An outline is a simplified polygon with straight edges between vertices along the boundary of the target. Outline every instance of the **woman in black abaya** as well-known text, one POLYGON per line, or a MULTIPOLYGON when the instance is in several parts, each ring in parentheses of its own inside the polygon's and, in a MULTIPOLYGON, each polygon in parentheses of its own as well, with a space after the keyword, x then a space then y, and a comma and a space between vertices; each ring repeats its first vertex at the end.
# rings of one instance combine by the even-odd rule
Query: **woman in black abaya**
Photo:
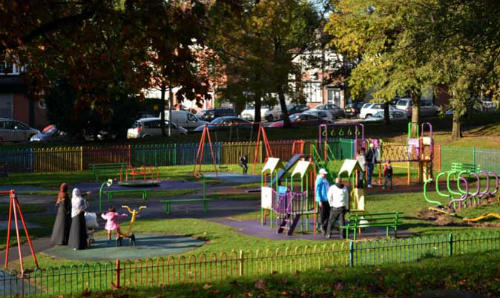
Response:
POLYGON ((54 245, 67 245, 69 236, 71 221, 71 202, 68 195, 67 190, 67 183, 62 183, 60 187, 60 191, 57 198, 56 205, 58 209, 55 221, 51 238, 51 243, 54 245))

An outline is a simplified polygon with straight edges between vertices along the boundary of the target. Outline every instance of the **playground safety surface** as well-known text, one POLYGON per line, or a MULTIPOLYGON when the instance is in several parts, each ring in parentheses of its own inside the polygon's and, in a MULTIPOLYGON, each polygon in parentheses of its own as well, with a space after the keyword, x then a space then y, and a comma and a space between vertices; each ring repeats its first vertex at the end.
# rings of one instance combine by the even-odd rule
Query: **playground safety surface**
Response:
POLYGON ((261 175, 241 174, 225 172, 212 172, 210 173, 203 173, 203 176, 207 178, 218 179, 234 183, 251 183, 260 182, 261 180, 261 175))
POLYGON ((179 254, 202 246, 205 242, 188 236, 159 234, 136 234, 136 246, 131 246, 128 239, 122 239, 122 246, 116 246, 116 240, 107 240, 106 236, 95 237, 95 241, 90 248, 82 250, 74 250, 67 246, 55 246, 42 252, 52 257, 76 260, 101 261, 106 260, 112 261, 118 258, 123 260, 132 259, 140 259, 179 254))

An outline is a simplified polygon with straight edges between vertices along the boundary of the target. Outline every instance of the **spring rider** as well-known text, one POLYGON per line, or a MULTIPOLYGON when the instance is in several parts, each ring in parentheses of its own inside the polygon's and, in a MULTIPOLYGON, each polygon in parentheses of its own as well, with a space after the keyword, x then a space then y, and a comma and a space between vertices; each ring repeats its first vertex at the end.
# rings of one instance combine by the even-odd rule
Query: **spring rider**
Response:
POLYGON ((127 209, 130 214, 131 214, 131 218, 130 223, 126 232, 124 233, 120 233, 120 234, 117 240, 117 246, 121 246, 122 244, 122 238, 126 238, 130 239, 131 244, 134 246, 136 245, 136 240, 135 236, 132 232, 132 229, 135 223, 135 219, 137 214, 139 214, 141 210, 147 208, 146 206, 140 206, 137 210, 133 209, 133 211, 128 205, 124 205, 121 207, 127 209))

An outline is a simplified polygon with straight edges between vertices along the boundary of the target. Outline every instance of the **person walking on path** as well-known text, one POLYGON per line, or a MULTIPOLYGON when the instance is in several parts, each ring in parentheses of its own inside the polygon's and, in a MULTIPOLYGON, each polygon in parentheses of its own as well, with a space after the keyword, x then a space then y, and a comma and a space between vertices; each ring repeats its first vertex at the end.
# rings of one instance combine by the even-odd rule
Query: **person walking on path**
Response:
POLYGON ((347 206, 349 206, 349 193, 347 187, 342 183, 342 179, 339 177, 337 177, 334 184, 329 188, 327 195, 329 204, 331 209, 330 210, 329 220, 326 238, 331 238, 331 231, 335 223, 338 223, 338 230, 340 234, 340 239, 345 239, 345 236, 343 232, 341 227, 345 225, 345 215, 348 210, 347 206))
POLYGON ((385 189, 387 188, 387 184, 389 184, 390 190, 392 190, 392 183, 393 169, 390 161, 387 161, 384 166, 383 172, 384 178, 384 184, 383 189, 385 189))
POLYGON ((84 214, 87 206, 86 202, 83 198, 79 189, 74 187, 72 194, 71 205, 72 203, 71 218, 71 227, 69 237, 68 246, 76 250, 83 249, 87 248, 87 234, 86 223, 84 214))
POLYGON ((246 155, 242 155, 240 158, 240 166, 241 166, 243 170, 243 174, 247 174, 248 167, 247 162, 248 164, 248 159, 246 155))
POLYGON ((319 206, 320 214, 320 220, 319 222, 321 231, 325 236, 327 231, 330 212, 330 206, 328 202, 327 193, 329 188, 329 184, 326 178, 327 172, 324 168, 321 168, 316 178, 315 183, 315 199, 319 206))
POLYGON ((57 208, 57 213, 50 241, 54 245, 67 245, 68 243, 70 229, 71 223, 71 201, 69 200, 69 196, 67 192, 68 187, 66 183, 62 183, 60 186, 60 191, 58 195, 56 203, 57 208))
POLYGON ((374 148, 374 144, 370 143, 368 151, 365 154, 365 158, 367 169, 368 175, 367 182, 367 186, 368 188, 372 188, 372 179, 374 168, 374 167, 376 160, 376 152, 374 148))

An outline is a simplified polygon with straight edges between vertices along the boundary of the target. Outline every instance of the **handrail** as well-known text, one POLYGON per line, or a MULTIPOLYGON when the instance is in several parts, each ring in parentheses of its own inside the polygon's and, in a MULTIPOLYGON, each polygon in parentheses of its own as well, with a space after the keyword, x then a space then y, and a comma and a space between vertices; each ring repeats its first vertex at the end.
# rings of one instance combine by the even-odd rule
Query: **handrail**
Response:
POLYGON ((465 178, 461 177, 460 176, 457 180, 457 185, 461 184, 460 183, 460 182, 464 182, 465 186, 465 193, 459 198, 451 200, 450 201, 448 205, 449 208, 452 208, 452 205, 457 202, 461 203, 462 202, 466 201, 469 197, 469 187, 468 182, 465 178))
POLYGON ((436 175, 436 190, 437 194, 443 197, 452 198, 451 194, 447 194, 443 193, 439 190, 439 178, 447 173, 448 172, 440 172, 440 173, 436 175))
POLYGON ((427 202, 439 205, 439 206, 443 204, 441 202, 429 199, 427 193, 427 187, 428 183, 432 182, 433 181, 432 177, 431 179, 427 179, 424 183, 423 194, 424 194, 424 198, 427 202))
POLYGON ((492 173, 496 180, 495 189, 495 191, 494 192, 490 192, 489 195, 492 196, 496 195, 498 193, 500 185, 499 177, 497 173, 495 171, 491 171, 487 174, 491 175, 492 173))
POLYGON ((481 174, 485 176, 486 178, 486 189, 485 187, 484 191, 479 192, 478 196, 482 197, 490 194, 489 190, 490 186, 490 177, 488 172, 483 170, 482 169, 479 173, 479 175, 481 174))

